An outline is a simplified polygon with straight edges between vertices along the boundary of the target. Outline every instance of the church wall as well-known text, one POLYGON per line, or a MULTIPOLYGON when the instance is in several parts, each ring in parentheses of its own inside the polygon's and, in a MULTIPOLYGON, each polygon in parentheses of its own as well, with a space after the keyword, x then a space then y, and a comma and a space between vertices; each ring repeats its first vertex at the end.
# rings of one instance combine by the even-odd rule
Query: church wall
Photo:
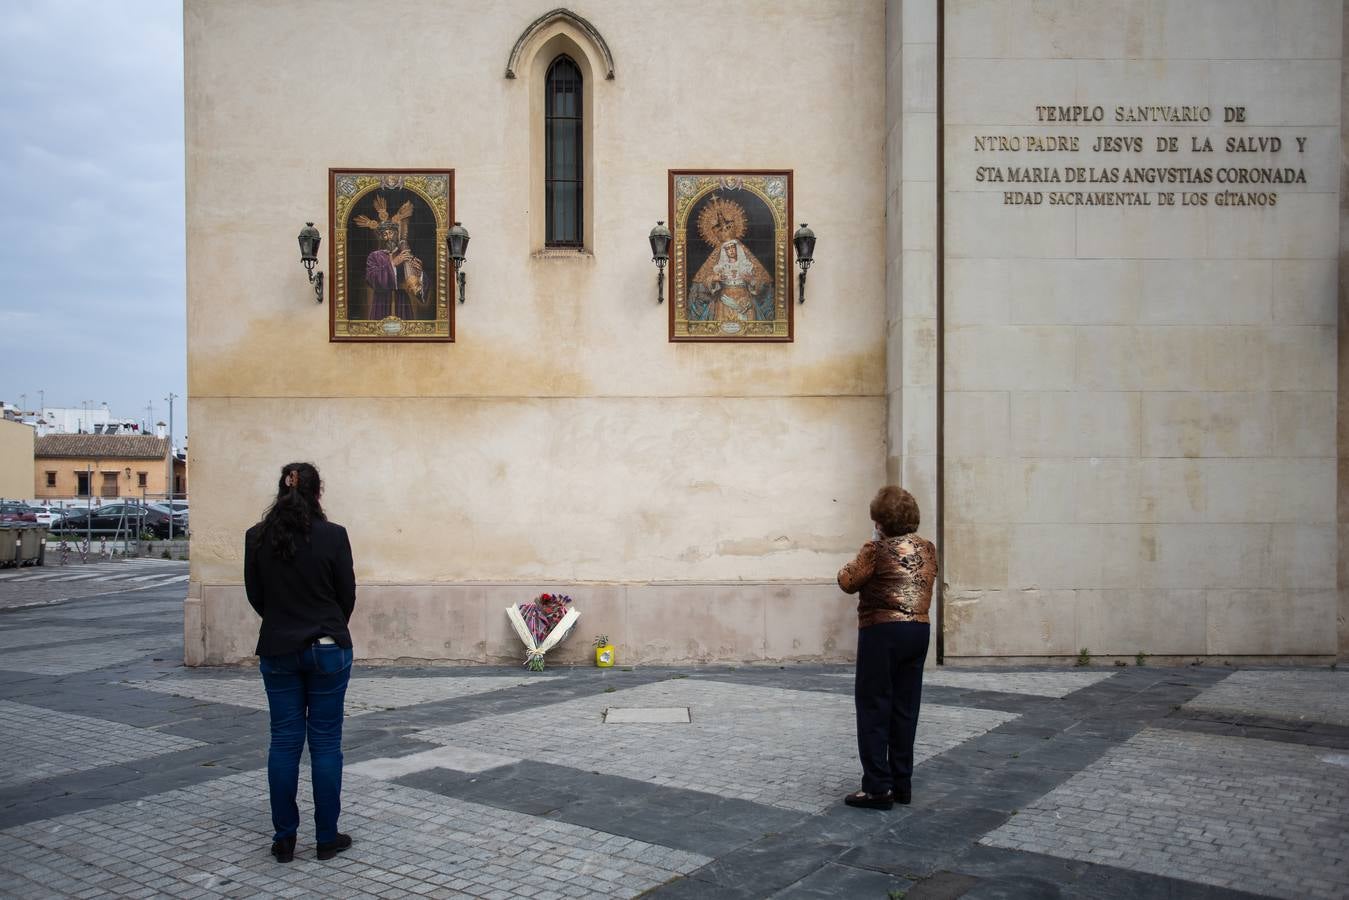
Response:
POLYGON ((833 574, 870 533, 866 504, 886 474, 884 94, 884 4, 623 2, 580 8, 610 43, 617 77, 591 83, 592 253, 536 254, 530 118, 532 82, 502 77, 508 52, 520 32, 553 4, 444 2, 284 4, 187 0, 186 9, 189 380, 195 532, 185 641, 189 663, 232 663, 249 655, 257 623, 241 596, 242 531, 264 511, 282 462, 308 458, 324 473, 326 508, 351 531, 360 586, 356 631, 358 657, 493 662, 518 655, 502 610, 545 589, 572 593, 586 618, 560 658, 582 658, 591 633, 607 629, 626 661, 846 658, 854 605, 833 586, 833 574), (455 344, 337 344, 328 342, 327 305, 314 304, 294 238, 307 219, 325 235, 320 267, 328 271, 327 174, 328 167, 455 168, 457 217, 469 230, 467 302, 457 308, 455 344), (792 168, 796 223, 807 221, 820 237, 805 304, 795 307, 795 342, 772 345, 669 344, 666 306, 657 305, 647 231, 667 214, 667 168, 792 168))
MULTIPOLYGON (((936 542, 940 554, 943 542, 939 505, 938 327, 937 280, 939 249, 937 237, 938 172, 936 163, 938 104, 936 69, 938 29, 937 0, 891 0, 887 5, 887 67, 886 71, 887 183, 887 471, 889 480, 902 485, 915 496, 921 511, 920 533, 936 542)), ((929 613, 935 635, 942 626, 942 591, 939 583, 929 613)), ((929 646, 929 664, 937 663, 940 644, 934 639, 929 646)))
POLYGON ((947 662, 1036 657, 1104 656, 1324 658, 1337 653, 1337 304, 1340 227, 1342 4, 1338 2, 985 2, 946 0, 944 386, 947 662), (1114 166, 1304 170, 1306 183, 1249 185, 1105 183, 1093 175, 1114 166), (1115 109, 1155 104, 1211 109, 1211 122, 1119 122, 1115 109), (1085 183, 1010 183, 978 179, 981 170, 1087 172, 1085 183), (1149 206, 1053 205, 1053 192, 1146 194, 1149 206), (1223 192, 1278 194, 1275 206, 1219 206, 1223 192), (1102 121, 1046 116, 1041 107, 1099 108, 1102 121), (1228 138, 1280 138, 1280 149, 1226 150, 1228 138), (1224 107, 1243 108, 1244 120, 1225 122, 1224 107), (1078 139, 1079 148, 1042 149, 1062 139, 1078 139), (1172 136, 1179 149, 1159 151, 1156 140, 1172 136), (1095 151, 1097 138, 1127 140, 1095 151), (1019 150, 994 142, 1018 138, 1019 150))

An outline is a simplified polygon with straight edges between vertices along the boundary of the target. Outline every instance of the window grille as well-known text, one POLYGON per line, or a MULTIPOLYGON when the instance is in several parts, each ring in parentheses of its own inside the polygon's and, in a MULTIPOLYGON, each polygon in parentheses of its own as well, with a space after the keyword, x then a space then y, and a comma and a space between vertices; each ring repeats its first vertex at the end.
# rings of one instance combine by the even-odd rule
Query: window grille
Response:
POLYGON ((563 55, 553 61, 547 72, 545 88, 545 186, 546 246, 580 247, 584 244, 583 218, 584 178, 582 80, 580 69, 572 59, 563 55))

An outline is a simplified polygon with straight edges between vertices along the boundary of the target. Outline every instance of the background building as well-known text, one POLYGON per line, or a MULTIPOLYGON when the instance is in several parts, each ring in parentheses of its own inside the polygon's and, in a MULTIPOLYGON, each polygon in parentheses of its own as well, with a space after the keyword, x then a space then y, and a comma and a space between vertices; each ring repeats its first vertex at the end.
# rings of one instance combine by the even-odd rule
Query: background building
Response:
POLYGON ((11 499, 27 499, 32 485, 31 476, 34 454, 34 430, 32 426, 6 418, 0 418, 0 498, 11 499))
POLYGON ((43 500, 93 497, 97 500, 149 497, 156 498, 166 493, 170 459, 168 438, 141 435, 49 434, 37 438, 34 446, 31 481, 26 482, 25 489, 32 488, 34 497, 43 500))
POLYGON ((361 589, 354 629, 360 658, 493 662, 519 656, 502 610, 547 589, 575 595, 586 616, 567 653, 582 658, 588 633, 608 632, 627 661, 846 659, 854 644, 853 600, 837 591, 832 575, 870 534, 866 502, 887 478, 913 490, 944 556, 942 616, 933 653, 949 663, 1099 656, 1327 660, 1349 647, 1338 520, 1341 358, 1338 348, 1344 14, 1340 2, 935 2, 598 3, 564 12, 527 0, 490 6, 410 0, 390 29, 388 7, 336 1, 316 11, 262 2, 186 2, 189 362, 196 518, 185 646, 189 663, 235 662, 250 654, 257 626, 241 590, 242 532, 268 504, 282 463, 304 458, 320 465, 332 517, 350 526, 361 589), (313 219, 330 250, 328 169, 454 169, 454 213, 473 233, 454 343, 336 344, 295 256, 294 233, 313 219), (670 343, 667 306, 655 303, 647 230, 669 214, 670 169, 791 169, 795 215, 820 237, 792 342, 771 344, 670 343), (565 56, 581 81, 581 220, 573 246, 546 246, 547 74, 565 56))

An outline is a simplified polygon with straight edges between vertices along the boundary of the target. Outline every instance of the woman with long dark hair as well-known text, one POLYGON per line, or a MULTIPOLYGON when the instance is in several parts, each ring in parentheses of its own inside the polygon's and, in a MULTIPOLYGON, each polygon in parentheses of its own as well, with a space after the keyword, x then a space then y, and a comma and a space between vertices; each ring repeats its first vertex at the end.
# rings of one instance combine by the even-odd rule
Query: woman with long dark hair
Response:
POLYGON ((338 832, 343 756, 341 750, 344 699, 354 658, 348 625, 355 603, 355 581, 351 548, 345 528, 327 521, 320 503, 322 484, 315 466, 302 462, 283 466, 276 498, 262 520, 247 531, 245 543, 245 584, 248 601, 262 619, 256 651, 270 709, 269 786, 274 835, 271 852, 280 863, 292 861, 300 818, 296 801, 300 757, 307 739, 310 753, 318 860, 327 860, 351 846, 351 837, 338 832))
POLYGON ((921 695, 923 669, 929 646, 929 612, 938 565, 934 544, 916 534, 920 519, 918 504, 908 491, 890 484, 880 489, 869 506, 874 536, 838 574, 838 583, 847 594, 860 593, 855 692, 858 748, 863 770, 862 789, 843 798, 849 806, 879 809, 910 803, 914 745, 921 695))

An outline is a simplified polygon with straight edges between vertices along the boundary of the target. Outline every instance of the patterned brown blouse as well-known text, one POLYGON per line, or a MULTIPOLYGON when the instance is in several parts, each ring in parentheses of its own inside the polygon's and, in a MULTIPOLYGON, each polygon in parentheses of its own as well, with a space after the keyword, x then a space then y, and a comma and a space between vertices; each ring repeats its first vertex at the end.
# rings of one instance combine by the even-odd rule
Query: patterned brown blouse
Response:
POLYGON ((860 591, 858 608, 860 629, 883 622, 929 622, 929 609, 938 568, 937 555, 933 544, 915 533, 869 541, 860 550, 855 559, 844 566, 838 573, 838 583, 842 590, 850 594, 860 591))

